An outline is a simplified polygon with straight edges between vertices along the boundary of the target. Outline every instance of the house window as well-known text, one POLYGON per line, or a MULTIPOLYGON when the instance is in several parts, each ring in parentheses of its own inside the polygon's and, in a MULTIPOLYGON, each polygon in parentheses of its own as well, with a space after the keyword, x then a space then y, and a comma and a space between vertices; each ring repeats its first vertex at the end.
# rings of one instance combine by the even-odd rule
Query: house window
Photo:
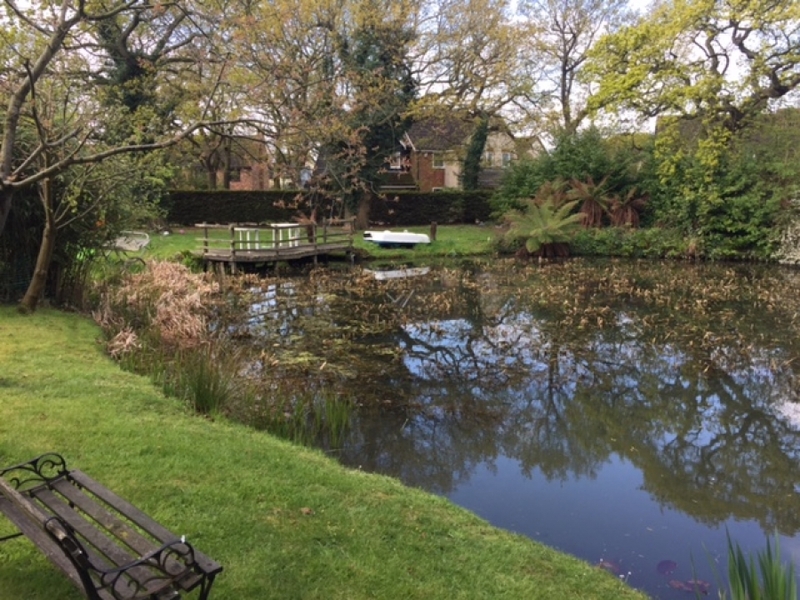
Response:
POLYGON ((488 151, 484 153, 483 158, 483 162, 485 166, 490 166, 490 167, 494 165, 494 153, 490 151, 488 151))
POLYGON ((433 153, 432 158, 433 169, 445 169, 445 161, 443 153, 433 153))
POLYGON ((509 167, 513 159, 512 153, 508 152, 504 152, 502 155, 502 165, 504 168, 509 167))
POLYGON ((405 170, 406 166, 407 159, 404 158, 402 152, 398 151, 393 153, 389 160, 389 171, 398 171, 405 170))

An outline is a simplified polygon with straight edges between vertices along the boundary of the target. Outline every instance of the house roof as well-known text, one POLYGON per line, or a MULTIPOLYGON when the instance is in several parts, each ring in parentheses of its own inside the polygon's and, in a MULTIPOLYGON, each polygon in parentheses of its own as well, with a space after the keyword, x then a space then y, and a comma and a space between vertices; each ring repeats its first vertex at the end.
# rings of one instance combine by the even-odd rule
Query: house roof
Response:
POLYGON ((406 136, 415 151, 444 151, 463 146, 467 141, 474 128, 474 124, 457 118, 429 118, 414 122, 406 134, 406 136))

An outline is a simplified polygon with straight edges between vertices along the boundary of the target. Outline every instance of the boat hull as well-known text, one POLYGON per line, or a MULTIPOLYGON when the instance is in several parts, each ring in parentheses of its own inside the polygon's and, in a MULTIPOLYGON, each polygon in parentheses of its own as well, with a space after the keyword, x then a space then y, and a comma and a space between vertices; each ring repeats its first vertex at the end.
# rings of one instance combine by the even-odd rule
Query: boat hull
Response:
POLYGON ((363 235, 365 240, 376 244, 381 247, 388 248, 412 248, 418 244, 429 244, 430 240, 429 236, 425 234, 414 233, 406 231, 400 232, 387 230, 383 231, 365 231, 363 235))

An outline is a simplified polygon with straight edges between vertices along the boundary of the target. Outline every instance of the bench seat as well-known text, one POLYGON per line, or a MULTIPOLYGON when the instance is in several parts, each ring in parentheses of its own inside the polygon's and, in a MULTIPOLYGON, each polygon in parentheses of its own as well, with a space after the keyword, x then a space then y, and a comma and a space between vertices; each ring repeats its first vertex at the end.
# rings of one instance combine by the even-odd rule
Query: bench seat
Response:
POLYGON ((112 600, 177 599, 183 593, 199 588, 201 600, 207 598, 216 575, 223 570, 220 564, 198 551, 186 540, 177 536, 137 508, 79 470, 68 470, 61 455, 50 453, 20 464, 0 470, 0 511, 19 528, 19 533, 6 538, 25 535, 92 600, 112 600))

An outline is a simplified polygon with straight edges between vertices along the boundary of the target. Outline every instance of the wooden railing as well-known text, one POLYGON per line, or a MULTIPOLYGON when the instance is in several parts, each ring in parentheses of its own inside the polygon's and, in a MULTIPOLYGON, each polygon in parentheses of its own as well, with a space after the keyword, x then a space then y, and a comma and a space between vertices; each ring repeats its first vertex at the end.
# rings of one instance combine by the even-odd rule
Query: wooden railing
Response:
POLYGON ((292 222, 280 223, 245 223, 217 224, 201 223, 194 225, 203 231, 203 237, 198 239, 202 245, 202 255, 208 257, 223 253, 233 262, 239 257, 245 259, 257 256, 265 258, 288 257, 321 253, 334 246, 352 247, 354 226, 354 219, 325 220, 322 224, 313 223, 305 224, 292 222))

